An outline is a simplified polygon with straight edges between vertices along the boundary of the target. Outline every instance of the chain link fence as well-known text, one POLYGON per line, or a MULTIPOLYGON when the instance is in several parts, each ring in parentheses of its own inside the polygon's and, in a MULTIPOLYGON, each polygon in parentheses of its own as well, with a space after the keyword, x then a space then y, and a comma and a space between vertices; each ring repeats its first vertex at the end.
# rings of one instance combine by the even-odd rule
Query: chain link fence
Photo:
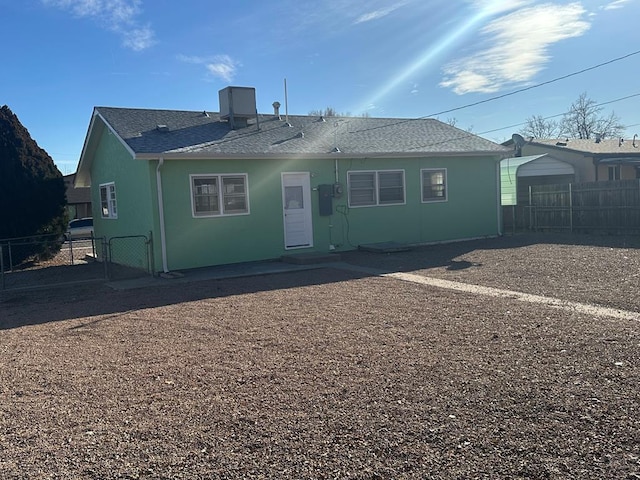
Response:
POLYGON ((101 240, 96 238, 66 240, 56 235, 41 235, 35 236, 6 239, 0 240, 0 290, 25 289, 71 283, 79 283, 106 279, 106 271, 103 264, 96 262, 96 243, 101 240))
POLYGON ((0 240, 0 290, 34 289, 52 286, 135 278, 154 274, 153 267, 151 238, 143 235, 137 236, 115 237, 109 239, 98 237, 65 240, 57 236, 35 236, 0 240))
POLYGON ((108 265, 108 276, 110 280, 114 280, 134 278, 149 275, 154 275, 153 269, 151 236, 136 235, 134 236, 128 236, 112 237, 106 243, 103 250, 106 254, 108 265))

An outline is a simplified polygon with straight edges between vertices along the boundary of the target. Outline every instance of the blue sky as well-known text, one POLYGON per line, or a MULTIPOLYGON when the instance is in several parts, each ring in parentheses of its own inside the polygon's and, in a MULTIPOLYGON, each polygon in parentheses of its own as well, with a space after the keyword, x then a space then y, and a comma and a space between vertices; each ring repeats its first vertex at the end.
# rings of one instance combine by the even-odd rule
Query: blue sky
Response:
MULTIPOLYGON (((228 85, 255 86, 259 112, 269 114, 276 99, 284 106, 284 79, 287 78, 289 114, 303 114, 330 106, 343 113, 409 118, 428 116, 542 83, 640 50, 640 0, 535 1, 531 0, 315 0, 309 3, 298 0, 181 0, 0 0, 3 73, 0 77, 0 105, 7 104, 65 174, 75 171, 94 106, 109 106, 218 111, 218 90, 228 85)), ((531 115, 549 116, 562 113, 583 91, 600 104, 639 93, 640 54, 554 83, 472 107, 438 115, 441 120, 456 119, 457 125, 495 141, 507 140, 519 127, 504 128, 524 121, 531 115)), ((605 105, 605 113, 613 110, 627 127, 626 137, 640 132, 640 96, 605 105)))

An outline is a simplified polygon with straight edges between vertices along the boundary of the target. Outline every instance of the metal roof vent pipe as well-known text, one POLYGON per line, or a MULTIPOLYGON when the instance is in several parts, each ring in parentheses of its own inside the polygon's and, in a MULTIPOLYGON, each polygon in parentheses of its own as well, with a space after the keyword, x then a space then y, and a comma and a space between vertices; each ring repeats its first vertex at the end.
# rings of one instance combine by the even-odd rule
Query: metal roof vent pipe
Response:
POLYGON ((275 101, 272 105, 274 109, 274 117, 279 120, 281 120, 280 112, 279 111, 281 104, 277 101, 275 101))

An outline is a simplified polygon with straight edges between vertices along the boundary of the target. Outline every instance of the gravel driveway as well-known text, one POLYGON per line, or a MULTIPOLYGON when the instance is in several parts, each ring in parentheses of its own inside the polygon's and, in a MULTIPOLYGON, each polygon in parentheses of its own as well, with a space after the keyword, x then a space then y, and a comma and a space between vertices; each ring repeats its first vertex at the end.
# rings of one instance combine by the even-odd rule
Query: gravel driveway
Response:
POLYGON ((639 240, 621 237, 517 236, 429 247, 392 254, 348 253, 342 259, 354 266, 532 294, 619 310, 627 317, 596 315, 508 297, 490 296, 339 268, 124 291, 93 284, 72 291, 0 292, 0 477, 11 479, 253 478, 470 479, 640 479, 640 359, 639 240))

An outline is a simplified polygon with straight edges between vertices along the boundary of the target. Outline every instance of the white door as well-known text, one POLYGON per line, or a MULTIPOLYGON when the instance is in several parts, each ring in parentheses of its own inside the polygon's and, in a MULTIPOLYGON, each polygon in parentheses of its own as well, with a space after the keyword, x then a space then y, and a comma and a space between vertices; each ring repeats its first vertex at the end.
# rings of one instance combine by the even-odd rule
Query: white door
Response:
POLYGON ((308 172, 303 173, 282 173, 282 185, 284 226, 285 248, 288 249, 301 248, 314 246, 313 245, 310 176, 308 172))

